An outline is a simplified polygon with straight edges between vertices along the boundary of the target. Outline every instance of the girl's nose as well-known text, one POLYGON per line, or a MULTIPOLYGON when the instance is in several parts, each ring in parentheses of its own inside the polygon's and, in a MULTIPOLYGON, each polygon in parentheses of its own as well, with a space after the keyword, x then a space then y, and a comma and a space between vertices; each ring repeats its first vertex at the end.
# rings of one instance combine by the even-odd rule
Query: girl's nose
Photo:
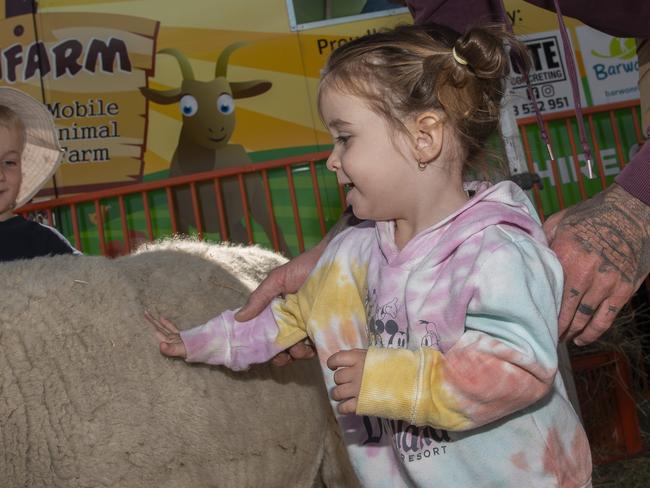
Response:
POLYGON ((333 150, 326 162, 326 166, 328 170, 335 172, 336 170, 340 169, 340 162, 335 150, 333 150))

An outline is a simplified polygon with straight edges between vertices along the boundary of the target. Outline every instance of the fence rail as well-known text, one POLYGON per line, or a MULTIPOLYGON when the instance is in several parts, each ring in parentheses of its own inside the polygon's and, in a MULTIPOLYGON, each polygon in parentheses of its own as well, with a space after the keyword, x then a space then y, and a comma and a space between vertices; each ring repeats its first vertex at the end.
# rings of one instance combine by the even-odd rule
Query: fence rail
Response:
POLYGON ((227 215, 228 205, 232 202, 226 202, 222 191, 224 183, 230 180, 236 181, 243 210, 247 244, 256 242, 251 213, 246 175, 252 174, 261 176, 265 202, 272 228, 267 244, 276 250, 280 250, 279 233, 276 213, 278 206, 273 203, 271 173, 276 180, 284 178, 289 199, 288 206, 295 233, 295 246, 298 252, 305 251, 305 239, 301 215, 300 192, 296 184, 296 177, 308 172, 308 187, 301 190, 304 198, 305 192, 312 195, 318 239, 324 237, 329 222, 335 221, 343 206, 345 197, 332 174, 324 184, 318 173, 326 173, 324 163, 330 151, 324 151, 259 163, 131 185, 85 194, 59 198, 26 205, 17 210, 25 217, 40 213, 48 224, 59 228, 83 252, 85 247, 80 219, 80 207, 91 205, 90 218, 95 227, 100 254, 109 256, 126 253, 135 246, 133 228, 130 224, 126 200, 136 197, 141 201, 146 241, 161 237, 155 233, 151 195, 155 192, 163 192, 171 234, 179 233, 178 202, 174 192, 180 188, 188 188, 191 196, 194 233, 200 240, 206 237, 206 226, 202 216, 204 212, 199 196, 199 186, 209 184, 213 187, 214 201, 218 215, 218 240, 230 240, 227 215), (109 246, 106 237, 106 212, 103 203, 110 200, 116 200, 121 238, 121 246, 109 246), (323 186, 332 194, 326 209, 323 203, 323 186), (327 212, 328 208, 335 212, 327 212))
POLYGON ((633 100, 583 109, 588 141, 592 151, 594 174, 593 180, 587 177, 586 158, 578 149, 578 136, 576 114, 570 110, 544 115, 545 127, 551 138, 551 144, 555 158, 551 161, 541 140, 535 117, 519 119, 518 123, 526 157, 528 171, 542 176, 544 188, 533 186, 532 197, 541 216, 547 216, 556 211, 588 198, 607 187, 630 159, 629 155, 634 146, 642 144, 644 139, 641 129, 639 105, 638 100, 633 100))

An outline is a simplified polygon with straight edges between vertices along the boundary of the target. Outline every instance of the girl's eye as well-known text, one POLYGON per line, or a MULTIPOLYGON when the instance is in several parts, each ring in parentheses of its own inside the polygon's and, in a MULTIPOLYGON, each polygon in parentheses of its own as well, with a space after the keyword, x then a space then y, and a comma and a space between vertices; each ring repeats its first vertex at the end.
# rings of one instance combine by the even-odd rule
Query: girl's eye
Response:
POLYGON ((335 138, 335 142, 339 144, 345 145, 348 141, 350 137, 351 136, 338 136, 335 138))
POLYGON ((4 165, 11 166, 13 166, 17 164, 18 163, 14 160, 6 160, 2 161, 4 165))
POLYGON ((198 110, 198 103, 196 99, 191 95, 184 95, 180 100, 180 107, 182 115, 186 117, 190 117, 196 114, 198 110))

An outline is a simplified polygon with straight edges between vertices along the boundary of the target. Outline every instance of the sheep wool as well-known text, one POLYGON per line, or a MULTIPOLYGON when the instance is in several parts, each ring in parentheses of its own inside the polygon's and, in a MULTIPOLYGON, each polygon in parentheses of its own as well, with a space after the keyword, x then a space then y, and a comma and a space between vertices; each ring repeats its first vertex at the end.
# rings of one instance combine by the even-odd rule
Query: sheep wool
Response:
POLYGON ((135 254, 114 260, 99 257, 60 256, 12 262, 0 265, 3 295, 0 305, 0 481, 3 488, 122 488, 279 487, 358 486, 330 409, 319 368, 315 361, 301 361, 278 369, 264 364, 243 373, 234 373, 222 368, 190 364, 162 357, 143 310, 166 316, 184 329, 203 322, 223 311, 241 306, 250 292, 269 270, 285 262, 283 257, 257 247, 239 247, 176 239, 145 246, 135 254))

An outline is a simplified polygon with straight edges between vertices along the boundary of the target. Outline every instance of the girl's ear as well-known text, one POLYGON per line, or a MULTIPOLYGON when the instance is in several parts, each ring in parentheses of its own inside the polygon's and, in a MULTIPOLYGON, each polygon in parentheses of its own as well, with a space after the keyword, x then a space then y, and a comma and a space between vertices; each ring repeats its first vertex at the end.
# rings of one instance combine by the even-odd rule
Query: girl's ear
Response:
POLYGON ((441 116, 435 112, 426 112, 416 117, 413 132, 415 139, 416 160, 421 163, 429 163, 438 158, 442 150, 443 138, 444 131, 441 116))

